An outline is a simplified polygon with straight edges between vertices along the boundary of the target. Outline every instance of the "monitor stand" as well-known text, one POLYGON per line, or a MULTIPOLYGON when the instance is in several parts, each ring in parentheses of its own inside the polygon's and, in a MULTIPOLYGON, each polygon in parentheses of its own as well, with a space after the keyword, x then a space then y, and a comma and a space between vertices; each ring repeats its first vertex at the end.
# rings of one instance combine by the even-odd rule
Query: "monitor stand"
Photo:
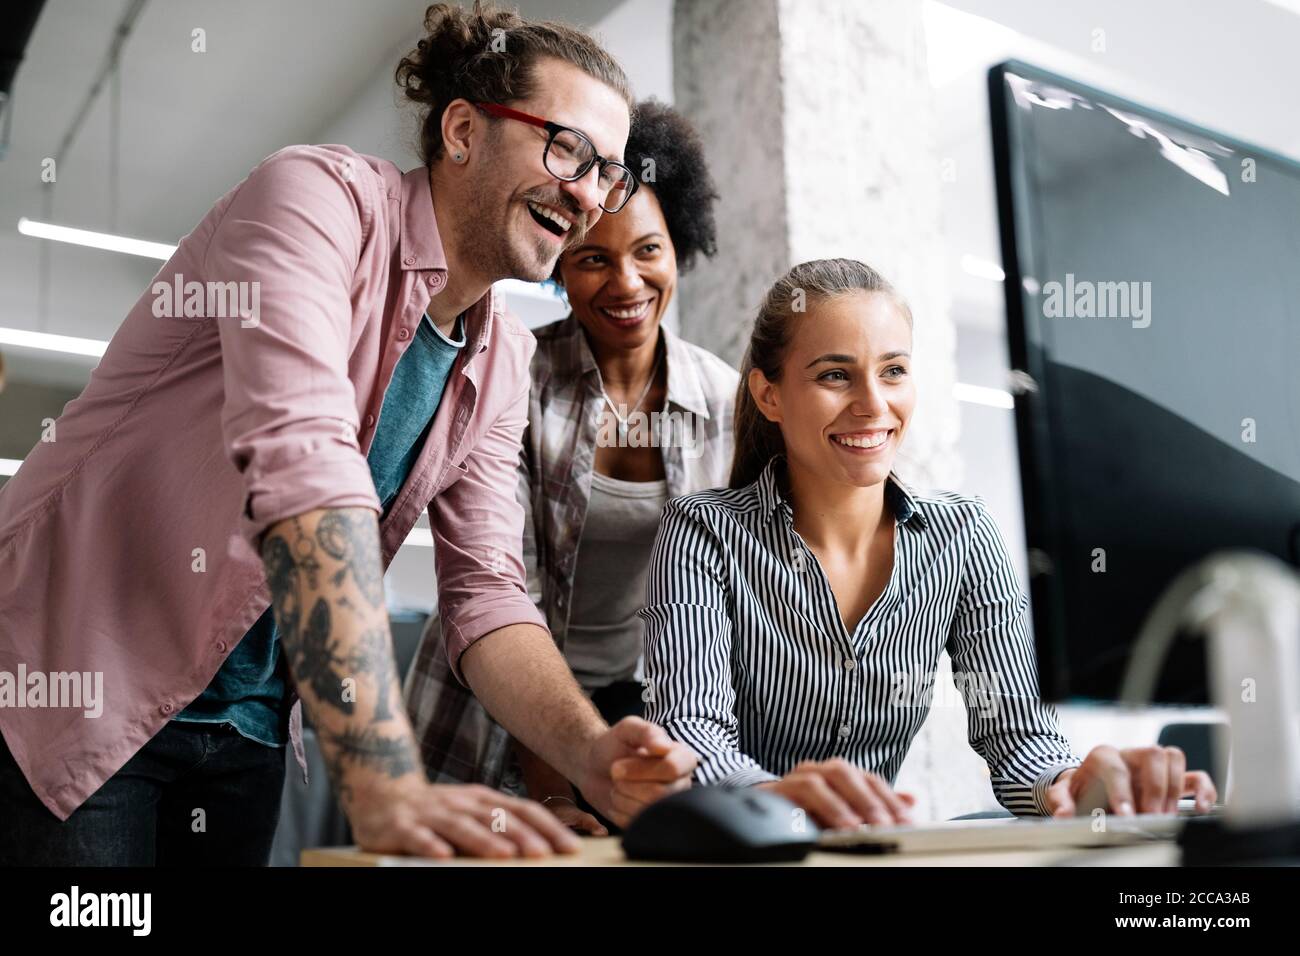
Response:
POLYGON ((1187 864, 1300 857, 1300 728, 1297 724, 1297 703, 1300 699, 1300 579, 1293 569, 1267 554, 1243 551, 1214 554, 1175 579, 1150 613, 1131 655, 1121 699, 1130 706, 1144 706, 1150 699, 1170 644, 1181 627, 1207 635, 1211 699, 1229 718, 1228 759, 1218 761, 1230 767, 1224 815, 1186 828, 1183 840, 1187 864))
POLYGON ((1211 558, 1210 585, 1197 597, 1209 644, 1209 668, 1212 699, 1228 715, 1232 785, 1224 816, 1226 823, 1258 827, 1300 819, 1300 729, 1297 725, 1297 703, 1300 699, 1300 585, 1294 572, 1275 558, 1253 553, 1235 553, 1211 558))

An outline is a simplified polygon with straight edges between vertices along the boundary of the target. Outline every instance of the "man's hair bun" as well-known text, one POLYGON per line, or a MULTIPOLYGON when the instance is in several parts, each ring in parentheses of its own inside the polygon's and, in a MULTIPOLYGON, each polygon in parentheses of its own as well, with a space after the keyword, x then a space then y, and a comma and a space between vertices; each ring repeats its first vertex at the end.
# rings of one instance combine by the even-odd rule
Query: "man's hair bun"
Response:
POLYGON ((425 36, 398 64, 395 79, 407 98, 427 110, 422 120, 419 147, 422 160, 429 166, 442 155, 441 119, 446 107, 458 98, 504 104, 530 96, 535 90, 535 65, 539 59, 549 57, 568 62, 619 92, 631 107, 634 101, 627 78, 619 64, 584 31, 560 23, 524 20, 515 10, 501 9, 489 3, 476 3, 472 12, 447 2, 428 6, 424 20, 425 36))

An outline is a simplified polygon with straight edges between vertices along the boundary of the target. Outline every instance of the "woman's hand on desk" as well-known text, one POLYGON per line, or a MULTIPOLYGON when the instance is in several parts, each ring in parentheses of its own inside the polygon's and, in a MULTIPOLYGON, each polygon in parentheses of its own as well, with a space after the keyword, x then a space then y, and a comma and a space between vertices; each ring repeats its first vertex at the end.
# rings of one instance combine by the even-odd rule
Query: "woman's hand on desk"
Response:
POLYGON ((567 779, 517 740, 513 738, 512 743, 519 762, 528 795, 538 801, 552 813, 560 823, 574 830, 596 836, 608 836, 608 830, 592 815, 581 810, 577 805, 575 792, 567 779))
POLYGON ((1054 816, 1072 816, 1081 810, 1087 812, 1096 807, 1106 807, 1118 815, 1127 816, 1136 813, 1176 813, 1180 797, 1195 797, 1197 812, 1208 812, 1216 802, 1217 792, 1209 776, 1203 771, 1186 771, 1186 758, 1180 748, 1155 746, 1123 749, 1102 745, 1093 749, 1078 768, 1064 771, 1046 793, 1046 802, 1049 813, 1054 816))
POLYGON ((804 761, 779 780, 756 785, 780 795, 808 811, 819 826, 834 828, 858 826, 863 823, 881 825, 912 823, 910 813, 916 799, 910 794, 895 792, 884 779, 875 774, 864 771, 845 760, 838 758, 822 762, 804 761))
POLYGON ((580 809, 572 795, 553 795, 545 798, 542 803, 557 819, 560 823, 573 830, 595 836, 608 836, 609 832, 593 815, 580 809))

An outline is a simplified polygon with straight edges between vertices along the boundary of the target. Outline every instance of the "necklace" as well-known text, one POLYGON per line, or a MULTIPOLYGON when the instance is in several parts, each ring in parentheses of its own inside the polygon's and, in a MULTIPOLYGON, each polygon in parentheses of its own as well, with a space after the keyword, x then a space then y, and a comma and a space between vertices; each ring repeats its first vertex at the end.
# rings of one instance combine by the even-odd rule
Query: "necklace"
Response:
POLYGON ((621 442, 627 439, 628 425, 628 419, 637 412, 647 395, 656 378, 663 356, 662 351, 657 358, 655 364, 635 405, 628 413, 626 417, 620 416, 603 385, 603 376, 600 382, 601 393, 607 406, 618 422, 618 430, 621 442))

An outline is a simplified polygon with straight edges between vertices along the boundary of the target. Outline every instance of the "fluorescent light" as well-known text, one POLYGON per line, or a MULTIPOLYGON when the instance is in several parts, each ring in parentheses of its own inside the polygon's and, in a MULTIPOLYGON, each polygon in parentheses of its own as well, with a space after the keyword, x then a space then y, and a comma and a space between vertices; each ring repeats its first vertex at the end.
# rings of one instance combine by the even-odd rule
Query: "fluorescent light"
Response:
POLYGON ((996 263, 965 253, 961 258, 961 268, 970 275, 992 281, 1001 282, 1005 280, 1005 274, 1002 268, 996 263))
POLYGON ((15 474, 18 468, 22 463, 22 459, 14 459, 0 458, 0 476, 11 476, 15 474))
POLYGON ((100 340, 17 329, 0 327, 0 345, 6 345, 97 357, 102 357, 106 349, 108 342, 100 340))
POLYGON ((1014 400, 1012 394, 1005 390, 961 383, 956 383, 953 387, 953 394, 958 401, 1005 409, 1014 409, 1014 400))
POLYGON ((18 220, 18 231, 24 235, 163 260, 169 259, 177 246, 172 245, 40 222, 23 217, 18 220))

